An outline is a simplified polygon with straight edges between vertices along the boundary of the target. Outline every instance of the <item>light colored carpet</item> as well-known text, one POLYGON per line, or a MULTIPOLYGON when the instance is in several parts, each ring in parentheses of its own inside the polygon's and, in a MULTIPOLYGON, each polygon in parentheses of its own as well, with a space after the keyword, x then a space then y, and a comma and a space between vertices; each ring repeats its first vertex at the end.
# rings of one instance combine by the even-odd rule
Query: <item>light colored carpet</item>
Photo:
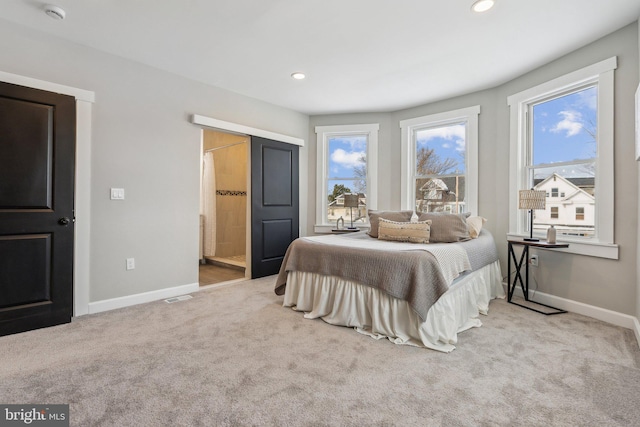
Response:
POLYGON ((629 426, 640 423, 640 351, 631 331, 571 313, 547 317, 498 300, 491 303, 489 316, 482 316, 483 326, 460 334, 458 348, 449 354, 373 340, 350 329, 303 318, 302 314, 281 306, 282 298, 273 293, 274 276, 195 293, 193 299, 171 304, 156 302, 75 319, 71 324, 0 338, 0 403, 69 403, 73 426, 225 426, 229 425, 319 426, 409 425, 424 426, 629 426))

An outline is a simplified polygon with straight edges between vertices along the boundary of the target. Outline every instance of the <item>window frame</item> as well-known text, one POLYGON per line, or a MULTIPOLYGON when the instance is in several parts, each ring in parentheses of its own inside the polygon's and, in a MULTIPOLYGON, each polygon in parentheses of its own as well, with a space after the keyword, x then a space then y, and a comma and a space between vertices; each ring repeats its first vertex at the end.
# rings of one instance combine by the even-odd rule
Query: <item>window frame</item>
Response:
POLYGON ((558 241, 570 244, 568 248, 560 250, 564 252, 614 259, 618 259, 618 245, 614 243, 614 72, 617 67, 617 57, 612 57, 510 96, 506 99, 510 108, 509 228, 508 238, 526 237, 526 212, 517 209, 518 190, 527 187, 526 169, 528 164, 529 134, 527 113, 530 105, 540 100, 559 94, 573 91, 590 84, 597 84, 598 96, 597 147, 595 186, 597 190, 595 221, 596 236, 588 240, 583 238, 568 236, 558 236, 558 241))
MULTIPOLYGON (((379 123, 372 124, 344 125, 315 126, 317 148, 316 195, 316 220, 313 232, 320 233, 330 233, 336 224, 329 224, 325 219, 328 206, 328 196, 327 185, 329 161, 328 157, 329 139, 336 136, 367 135, 367 195, 367 209, 377 209, 378 143, 379 123)), ((358 224, 359 228, 367 229, 369 224, 358 224)))
POLYGON ((413 137, 416 131, 423 128, 444 126, 458 124, 462 122, 466 122, 465 149, 465 203, 468 211, 475 215, 479 215, 478 210, 478 125, 480 110, 480 105, 434 114, 414 118, 400 121, 401 135, 401 209, 415 210, 415 186, 416 142, 413 137))

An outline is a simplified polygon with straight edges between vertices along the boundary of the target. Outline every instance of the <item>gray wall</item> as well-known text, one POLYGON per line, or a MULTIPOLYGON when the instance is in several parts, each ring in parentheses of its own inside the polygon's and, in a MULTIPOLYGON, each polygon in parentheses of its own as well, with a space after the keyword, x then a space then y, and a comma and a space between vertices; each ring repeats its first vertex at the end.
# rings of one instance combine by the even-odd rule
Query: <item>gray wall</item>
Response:
MULTIPOLYGON (((189 115, 194 113, 305 139, 308 132, 308 116, 229 92, 201 84, 124 59, 38 33, 0 20, 0 70, 95 92, 97 100, 93 106, 93 125, 91 175, 91 233, 90 298, 91 302, 194 283, 198 283, 200 129, 189 123, 189 115), (124 201, 109 201, 109 187, 125 187, 126 197, 124 201), (125 258, 136 258, 136 270, 125 271, 125 258)), ((306 148, 302 148, 302 157, 306 163, 306 148)))
MULTIPOLYGON (((620 247, 620 259, 616 260, 540 251, 540 266, 533 273, 541 292, 631 315, 640 312, 636 288, 638 237, 638 191, 637 166, 634 160, 634 95, 638 82, 639 57, 637 24, 632 24, 608 36, 496 88, 387 114, 355 114, 328 116, 311 116, 310 121, 310 167, 315 164, 315 141, 314 126, 321 125, 367 123, 380 122, 379 155, 380 187, 379 208, 400 209, 400 120, 476 105, 482 106, 479 121, 479 214, 489 219, 486 226, 496 238, 503 270, 506 275, 507 250, 505 239, 508 227, 509 153, 509 110, 507 104, 508 96, 613 56, 618 56, 618 68, 615 73, 615 237, 620 247)), ((309 196, 310 212, 314 212, 315 186, 310 174, 309 196)), ((308 234, 312 233, 313 218, 309 216, 308 234)))

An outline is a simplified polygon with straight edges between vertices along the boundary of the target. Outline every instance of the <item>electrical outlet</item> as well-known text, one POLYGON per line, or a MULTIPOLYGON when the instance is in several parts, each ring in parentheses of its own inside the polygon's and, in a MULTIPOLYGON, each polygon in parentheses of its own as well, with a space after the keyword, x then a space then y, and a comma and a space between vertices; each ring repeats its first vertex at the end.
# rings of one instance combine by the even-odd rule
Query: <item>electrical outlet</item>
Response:
POLYGON ((538 255, 531 255, 530 258, 530 264, 537 267, 538 265, 538 255))
POLYGON ((126 260, 126 270, 131 270, 135 269, 135 259, 133 258, 129 258, 127 259, 126 260))

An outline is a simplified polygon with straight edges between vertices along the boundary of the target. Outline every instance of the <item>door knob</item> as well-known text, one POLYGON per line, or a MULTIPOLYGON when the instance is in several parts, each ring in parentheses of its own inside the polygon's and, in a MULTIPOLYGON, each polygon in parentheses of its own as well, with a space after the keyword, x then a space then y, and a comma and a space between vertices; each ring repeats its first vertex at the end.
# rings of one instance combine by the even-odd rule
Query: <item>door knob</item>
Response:
POLYGON ((70 222, 70 219, 67 217, 63 217, 58 220, 58 223, 63 226, 67 226, 70 222))

